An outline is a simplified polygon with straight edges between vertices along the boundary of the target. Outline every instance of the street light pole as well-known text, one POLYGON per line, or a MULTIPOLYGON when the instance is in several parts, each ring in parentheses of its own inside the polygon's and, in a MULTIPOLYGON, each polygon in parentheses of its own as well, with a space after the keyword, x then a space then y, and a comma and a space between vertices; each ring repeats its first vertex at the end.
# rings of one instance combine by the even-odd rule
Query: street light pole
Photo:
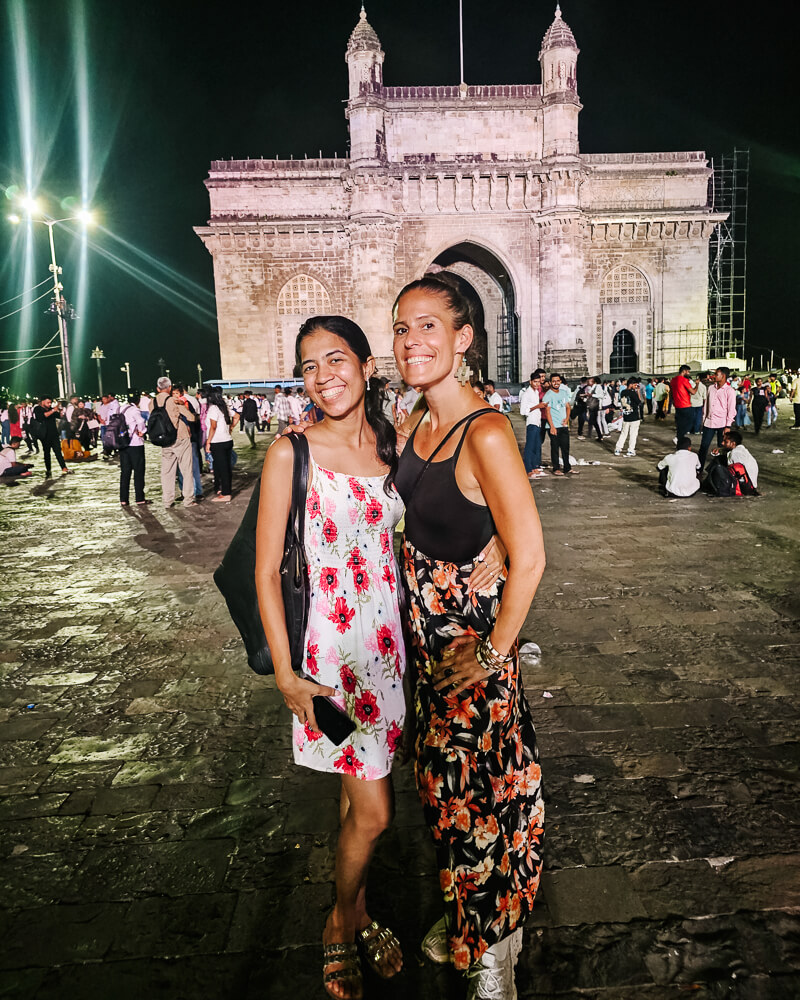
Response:
POLYGON ((61 270, 57 265, 53 230, 54 222, 43 220, 48 229, 51 258, 50 270, 53 274, 55 309, 57 315, 62 357, 63 377, 65 389, 63 395, 70 395, 74 390, 71 375, 67 329, 64 315, 66 304, 61 294, 63 287, 59 279, 61 270))
POLYGON ((101 360, 103 360, 105 356, 103 351, 98 346, 91 352, 91 357, 96 360, 97 366, 98 388, 100 397, 103 397, 103 392, 101 368, 101 360))
POLYGON ((119 370, 126 372, 127 389, 130 394, 131 388, 130 365, 130 362, 126 362, 119 370))
POLYGON ((58 383, 59 396, 63 398, 67 395, 64 389, 64 382, 62 364, 56 364, 57 371, 58 383))
POLYGON ((202 375, 202 367, 198 362, 197 366, 198 378, 198 388, 202 387, 203 382, 202 375))

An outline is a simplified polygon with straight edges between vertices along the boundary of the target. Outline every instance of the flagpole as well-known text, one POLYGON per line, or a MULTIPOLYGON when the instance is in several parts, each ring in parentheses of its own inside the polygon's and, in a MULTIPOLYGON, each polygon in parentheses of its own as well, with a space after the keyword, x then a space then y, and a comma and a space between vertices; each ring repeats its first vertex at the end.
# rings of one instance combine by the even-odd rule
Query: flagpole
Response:
POLYGON ((465 81, 464 72, 464 58, 463 35, 463 0, 459 0, 459 24, 460 46, 460 62, 461 84, 463 85, 465 81))

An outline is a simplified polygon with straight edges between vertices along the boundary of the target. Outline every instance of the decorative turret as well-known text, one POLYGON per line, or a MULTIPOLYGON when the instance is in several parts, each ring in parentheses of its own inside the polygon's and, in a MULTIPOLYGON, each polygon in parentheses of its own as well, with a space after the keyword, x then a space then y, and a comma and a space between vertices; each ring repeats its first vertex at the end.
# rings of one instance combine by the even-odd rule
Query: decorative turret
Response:
POLYGON ((361 96, 379 92, 382 86, 382 67, 384 55, 378 36, 367 20, 366 12, 362 4, 359 21, 351 34, 346 51, 346 60, 349 71, 349 96, 351 101, 361 96))
POLYGON ((544 35, 539 56, 542 78, 542 90, 544 109, 544 129, 543 154, 544 158, 563 157, 575 157, 578 153, 578 116, 581 106, 577 92, 577 59, 579 51, 572 31, 562 18, 560 6, 556 6, 554 21, 544 35))
POLYGON ((382 69, 384 54, 378 36, 367 20, 366 12, 362 4, 359 21, 351 34, 346 51, 349 79, 349 97, 346 115, 349 121, 350 141, 350 157, 352 165, 375 165, 385 160, 385 136, 382 69))

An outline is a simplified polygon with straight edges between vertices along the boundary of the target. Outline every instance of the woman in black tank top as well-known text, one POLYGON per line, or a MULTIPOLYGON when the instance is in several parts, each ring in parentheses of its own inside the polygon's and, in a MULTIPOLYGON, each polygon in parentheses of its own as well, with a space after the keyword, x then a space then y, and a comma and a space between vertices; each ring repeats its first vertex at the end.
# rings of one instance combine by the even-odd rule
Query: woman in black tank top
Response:
POLYGON ((416 780, 437 853, 446 914, 423 940, 423 950, 435 961, 450 961, 470 978, 469 997, 514 997, 514 965, 521 946, 521 928, 532 907, 540 879, 544 815, 535 731, 520 679, 516 642, 545 566, 541 528, 527 477, 509 421, 477 398, 463 373, 463 357, 472 340, 469 305, 446 277, 429 275, 402 290, 394 306, 394 354, 403 379, 424 393, 426 409, 410 418, 410 431, 394 481, 406 505, 403 564, 416 660, 408 665, 416 684, 416 780), (484 544, 497 532, 508 552, 507 570, 488 592, 470 592, 468 580, 484 544))

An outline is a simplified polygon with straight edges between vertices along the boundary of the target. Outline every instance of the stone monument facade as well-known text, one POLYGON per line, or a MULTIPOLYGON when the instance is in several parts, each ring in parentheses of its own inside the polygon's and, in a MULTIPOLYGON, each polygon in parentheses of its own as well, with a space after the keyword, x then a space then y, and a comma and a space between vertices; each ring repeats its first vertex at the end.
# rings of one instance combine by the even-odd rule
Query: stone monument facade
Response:
POLYGON ((578 46, 558 7, 539 49, 542 84, 459 86, 384 86, 382 46, 363 9, 347 45, 349 157, 288 160, 249 159, 213 162, 207 180, 211 213, 208 225, 195 229, 213 257, 223 379, 278 379, 291 377, 296 331, 307 316, 333 312, 348 315, 364 327, 383 371, 391 374, 391 305, 400 287, 427 271, 445 268, 454 272, 475 304, 478 321, 472 366, 500 381, 524 380, 537 365, 573 376, 588 372, 671 371, 684 360, 706 356, 708 239, 719 219, 708 207, 709 166, 704 152, 585 154, 579 148, 578 46))

